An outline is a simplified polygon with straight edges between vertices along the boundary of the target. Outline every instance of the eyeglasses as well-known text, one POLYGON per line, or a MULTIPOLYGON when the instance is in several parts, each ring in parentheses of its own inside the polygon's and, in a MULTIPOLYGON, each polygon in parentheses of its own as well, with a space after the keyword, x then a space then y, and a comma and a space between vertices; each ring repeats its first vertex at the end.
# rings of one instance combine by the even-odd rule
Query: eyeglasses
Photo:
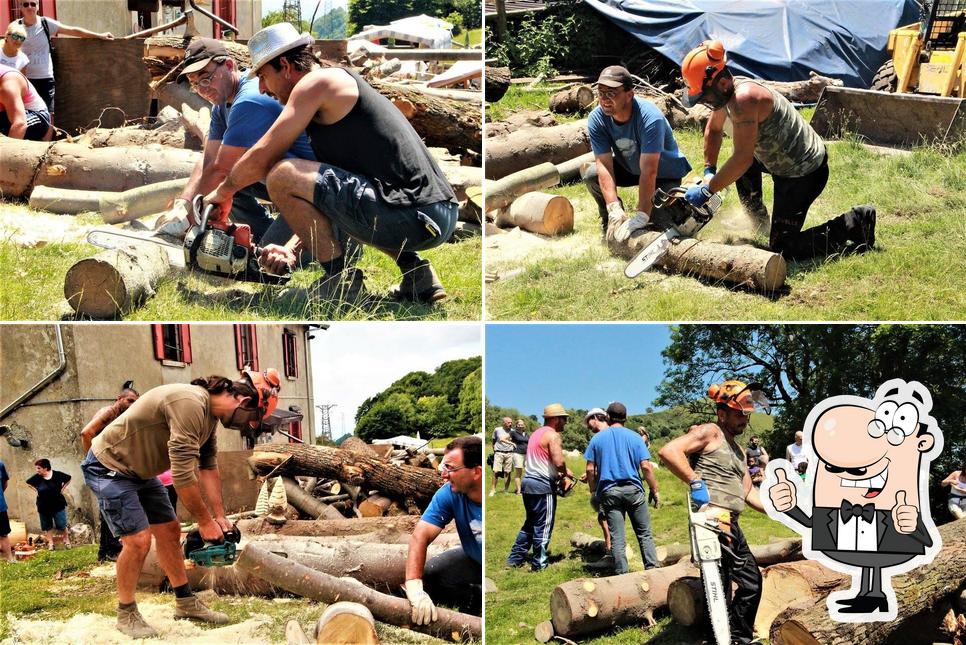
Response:
POLYGON ((206 88, 210 86, 212 82, 212 77, 218 71, 216 69, 203 76, 199 77, 194 80, 189 79, 189 84, 192 89, 202 88, 206 88))
POLYGON ((22 5, 23 8, 35 8, 39 6, 39 2, 23 2, 22 5))
POLYGON ((459 471, 468 467, 464 466, 458 467, 454 467, 451 465, 446 463, 442 463, 439 469, 443 472, 451 473, 459 471))
POLYGON ((622 88, 616 88, 609 90, 597 90, 598 97, 602 99, 612 100, 621 94, 623 90, 622 88))
POLYGON ((20 42, 25 42, 26 38, 27 37, 17 34, 8 34, 4 37, 7 39, 20 42))

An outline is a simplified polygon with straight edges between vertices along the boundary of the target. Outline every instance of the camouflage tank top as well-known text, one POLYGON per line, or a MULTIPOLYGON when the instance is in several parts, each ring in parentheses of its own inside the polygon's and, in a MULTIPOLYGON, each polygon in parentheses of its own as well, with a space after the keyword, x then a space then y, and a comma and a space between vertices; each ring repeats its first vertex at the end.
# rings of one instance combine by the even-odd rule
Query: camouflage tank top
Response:
POLYGON ((738 513, 742 512, 745 506, 743 480, 746 469, 746 457, 742 448, 736 444, 732 446, 722 435, 719 446, 710 452, 704 452, 689 456, 689 462, 696 475, 705 480, 710 496, 712 505, 738 513))
MULTIPOLYGON (((826 153, 825 146, 821 138, 802 117, 785 97, 768 87, 761 85, 772 94, 773 106, 771 114, 759 125, 757 142, 755 148, 755 156, 771 174, 789 178, 802 177, 814 171, 821 165, 826 153)), ((748 79, 735 79, 736 88, 741 84, 755 81, 748 79)))

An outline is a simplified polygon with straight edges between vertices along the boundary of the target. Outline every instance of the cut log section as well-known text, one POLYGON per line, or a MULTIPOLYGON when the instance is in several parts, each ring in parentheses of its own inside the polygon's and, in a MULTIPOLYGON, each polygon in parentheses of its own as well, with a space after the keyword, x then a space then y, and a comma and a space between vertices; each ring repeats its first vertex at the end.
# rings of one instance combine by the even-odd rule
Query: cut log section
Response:
POLYGON ((373 448, 367 443, 361 439, 353 436, 346 439, 339 445, 341 449, 374 458, 378 458, 379 456, 373 448))
MULTIPOLYGON (((342 518, 331 520, 300 520, 289 522, 278 528, 261 518, 249 520, 241 520, 235 523, 242 535, 253 535, 272 534, 292 536, 351 536, 363 534, 382 533, 388 536, 398 534, 411 534, 420 518, 416 516, 400 516, 385 518, 360 518, 352 519, 342 518)), ((392 542, 387 538, 386 542, 392 542)))
POLYGON ((830 591, 848 582, 850 578, 811 560, 804 560, 799 562, 774 564, 763 571, 762 598, 755 619, 754 627, 755 633, 765 637, 770 633, 773 622, 780 613, 799 600, 806 600, 813 604, 825 606, 824 599, 830 591))
POLYGON ((590 151, 590 145, 586 121, 578 121, 562 125, 539 128, 522 128, 505 136, 488 138, 485 156, 485 177, 489 179, 497 179, 544 162, 557 163, 565 162, 590 151))
POLYGON ((136 188, 119 193, 95 191, 62 189, 45 186, 38 186, 31 192, 29 203, 31 208, 64 214, 75 214, 85 212, 99 212, 107 224, 118 224, 164 211, 172 200, 179 196, 187 182, 187 178, 167 181, 136 188))
POLYGON ((448 640, 482 639, 482 623, 481 618, 441 608, 438 609, 438 620, 424 626, 411 625, 411 606, 408 600, 380 593, 354 581, 350 582, 319 572, 271 553, 253 545, 247 545, 234 566, 264 579, 274 585, 297 595, 327 603, 342 601, 358 602, 368 607, 375 617, 380 621, 426 633, 448 640))
POLYGON ((442 476, 436 470, 395 465, 340 449, 296 444, 259 444, 249 459, 249 463, 256 472, 266 473, 278 467, 288 454, 293 456, 279 468, 279 474, 291 476, 315 476, 338 479, 343 482, 357 484, 366 483, 369 487, 400 498, 411 497, 417 501, 427 503, 443 484, 442 476))
POLYGON ((647 623, 654 624, 654 612, 666 606, 668 588, 671 582, 681 577, 698 575, 697 569, 686 560, 672 566, 652 569, 645 571, 592 579, 578 579, 558 585, 553 591, 551 597, 551 613, 554 630, 557 635, 568 638, 610 629, 616 626, 647 623))
POLYGON ((167 252, 164 248, 151 244, 139 244, 135 247, 103 251, 92 257, 78 261, 68 270, 64 280, 64 294, 69 304, 78 316, 104 320, 117 318, 139 306, 154 294, 158 283, 174 270, 167 252))
POLYGON ((360 604, 351 602, 338 602, 327 607, 318 621, 315 631, 315 640, 318 645, 379 645, 379 640, 375 628, 373 616, 369 609, 360 604))
POLYGON ((392 516, 405 514, 405 512, 399 504, 391 499, 381 495, 375 494, 370 496, 359 504, 359 512, 362 517, 382 517, 387 515, 392 516))
POLYGON ((553 163, 541 163, 541 164, 515 172, 497 181, 486 181, 485 186, 485 206, 488 211, 506 208, 519 196, 529 192, 537 191, 557 185, 560 181, 560 175, 553 163))
POLYGON ((329 519, 338 520, 345 518, 340 512, 315 498, 300 487, 295 480, 284 476, 283 480, 286 494, 289 503, 301 512, 315 519, 329 519))
POLYGON ((501 100, 510 86, 511 72, 509 67, 500 67, 500 68, 485 66, 484 85, 484 97, 487 102, 493 103, 501 100))
POLYGON ((574 227, 574 210, 570 200, 563 196, 537 192, 532 192, 522 195, 513 201, 508 210, 500 211, 496 219, 497 225, 505 228, 518 226, 531 232, 549 236, 561 235, 572 232, 574 227))
POLYGON ((552 640, 555 635, 552 621, 543 621, 536 626, 534 630, 534 636, 537 641, 541 643, 546 643, 552 640))
POLYGON ((286 638, 286 645, 309 645, 310 641, 306 638, 305 634, 297 620, 289 620, 286 624, 285 634, 286 638))
MULTIPOLYGON (((765 292, 774 292, 784 286, 786 275, 786 264, 782 255, 745 245, 729 245, 689 238, 680 238, 671 244, 668 251, 656 265, 670 272, 684 274, 690 274, 743 286, 765 292)), ((609 234, 608 243, 611 253, 629 261, 635 254, 660 236, 660 232, 645 232, 630 237, 625 243, 616 242, 609 234)))
POLYGON ((705 592, 700 577, 685 576, 674 581, 668 586, 667 601, 669 612, 678 624, 689 627, 704 623, 706 614, 705 592))
POLYGON ((589 85, 578 84, 560 91, 550 97, 549 103, 549 107, 552 112, 560 114, 580 114, 585 112, 596 103, 596 97, 593 89, 589 85))
POLYGON ((656 549, 658 561, 658 565, 662 567, 671 565, 676 563, 684 557, 690 557, 690 545, 675 542, 667 545, 657 546, 656 549))
POLYGON ((585 165, 591 164, 595 163, 595 156, 592 151, 561 163, 556 164, 560 177, 560 184, 568 183, 580 181, 584 170, 585 165))

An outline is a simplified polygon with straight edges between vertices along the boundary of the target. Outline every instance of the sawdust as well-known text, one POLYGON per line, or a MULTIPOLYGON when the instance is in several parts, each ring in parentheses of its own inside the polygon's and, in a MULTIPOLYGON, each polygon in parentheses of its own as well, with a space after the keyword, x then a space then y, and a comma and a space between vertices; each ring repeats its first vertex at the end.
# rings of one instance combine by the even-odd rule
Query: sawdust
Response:
MULTIPOLYGON (((154 643, 200 644, 245 643, 268 643, 272 641, 269 635, 261 635, 261 628, 272 623, 272 618, 263 614, 254 614, 243 622, 216 628, 205 629, 190 621, 173 619, 173 604, 162 604, 150 602, 140 602, 137 607, 147 622, 159 632, 160 637, 149 642, 154 643)), ((99 614, 86 613, 76 615, 66 621, 20 619, 10 615, 10 641, 16 643, 49 643, 59 645, 63 643, 93 643, 108 645, 131 643, 130 639, 115 628, 116 617, 99 614)))
POLYGON ((96 566, 89 571, 90 576, 94 578, 114 578, 116 574, 116 563, 112 562, 108 562, 104 564, 96 566))
POLYGON ((534 264, 547 258, 570 259, 578 257, 587 252, 590 242, 586 236, 575 234, 554 238, 550 238, 525 231, 519 228, 515 228, 503 234, 486 236, 484 244, 488 267, 492 269, 534 264))
POLYGON ((23 206, 0 203, 0 242, 10 243, 27 248, 37 248, 52 243, 83 243, 91 226, 79 223, 75 217, 58 215, 30 210, 23 206))

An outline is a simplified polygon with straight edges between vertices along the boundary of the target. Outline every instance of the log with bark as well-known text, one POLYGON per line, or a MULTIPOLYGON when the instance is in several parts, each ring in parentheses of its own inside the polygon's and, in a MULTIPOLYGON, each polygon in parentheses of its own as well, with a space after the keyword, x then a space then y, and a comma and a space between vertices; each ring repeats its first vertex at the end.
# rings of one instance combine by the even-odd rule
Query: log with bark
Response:
POLYGON ((595 156, 593 152, 589 152, 572 159, 555 165, 560 176, 560 184, 580 181, 585 167, 589 164, 595 163, 595 156))
MULTIPOLYGON (((709 279, 717 280, 766 292, 773 292, 784 286, 786 275, 786 264, 782 255, 745 245, 732 245, 688 238, 679 238, 671 244, 666 254, 654 265, 670 272, 696 275, 709 279)), ((618 242, 608 235, 608 246, 613 255, 629 260, 640 250, 661 236, 661 232, 645 232, 631 236, 625 243, 618 242)))
POLYGON ((574 227, 574 210, 570 200, 563 196, 539 192, 530 192, 516 198, 509 208, 498 212, 496 219, 497 225, 506 228, 519 227, 531 232, 549 236, 561 235, 572 232, 574 227))
POLYGON ((145 243, 114 250, 105 250, 91 257, 78 261, 67 271, 64 281, 64 294, 70 306, 79 317, 105 320, 117 318, 132 310, 154 295, 155 288, 162 279, 176 270, 166 250, 159 246, 145 243))
POLYGON ((706 622, 705 617, 706 608, 705 591, 700 577, 690 576, 684 576, 672 582, 669 586, 667 596, 667 603, 670 614, 678 624, 688 627, 706 622))
POLYGON ((411 625, 411 606, 408 600, 383 594, 368 588, 358 582, 341 579, 319 572, 271 553, 254 545, 247 545, 242 550, 239 558, 234 566, 264 579, 274 585, 297 595, 327 603, 342 601, 358 602, 368 607, 375 617, 380 621, 431 634, 437 637, 454 641, 482 637, 482 623, 481 618, 441 608, 437 611, 439 619, 425 626, 411 625))
POLYGON ((351 519, 343 518, 331 520, 302 520, 287 522, 284 526, 277 527, 267 522, 262 518, 238 521, 236 525, 243 536, 248 535, 273 534, 295 536, 349 536, 374 533, 384 533, 388 538, 384 541, 391 542, 388 536, 399 534, 411 534, 419 520, 419 516, 400 516, 385 518, 359 518, 351 519))
POLYGON ((495 181, 489 181, 485 183, 486 196, 485 206, 488 211, 506 208, 519 196, 532 191, 537 191, 557 185, 560 181, 560 175, 554 164, 547 162, 521 170, 495 181))
POLYGON ((189 177, 200 154, 194 151, 165 148, 114 147, 93 149, 80 144, 62 142, 50 143, 18 140, 0 137, 0 158, 4 159, 0 172, 0 192, 7 198, 26 198, 35 186, 114 192, 121 192, 151 184, 189 177))
POLYGON ((559 114, 579 114, 584 113, 595 103, 596 99, 594 91, 590 86, 582 84, 578 84, 559 91, 550 97, 549 104, 550 111, 559 114))
POLYGON ((184 148, 186 141, 186 129, 179 124, 174 124, 174 127, 168 126, 154 129, 132 126, 117 128, 97 128, 89 130, 79 137, 74 137, 73 142, 95 148, 115 146, 126 147, 136 147, 153 145, 166 146, 176 148, 184 148))
POLYGON ((562 125, 542 128, 522 128, 502 137, 489 137, 485 154, 485 177, 489 179, 499 179, 517 171, 532 167, 544 162, 561 163, 591 151, 586 120, 562 125))
POLYGON ((385 496, 377 494, 373 494, 363 501, 357 506, 362 517, 373 517, 394 516, 406 514, 406 511, 401 507, 399 503, 385 496))
POLYGON ((296 444, 259 444, 249 459, 249 463, 255 471, 265 474, 274 469, 289 455, 294 456, 281 466, 278 474, 293 476, 315 476, 338 479, 343 482, 359 485, 363 483, 388 495, 401 498, 411 497, 420 503, 427 503, 443 483, 442 476, 435 470, 395 465, 340 449, 296 444))
MULTIPOLYGON (((941 601, 956 594, 966 580, 966 521, 961 520, 948 523, 937 528, 943 545, 930 564, 917 567, 892 579, 898 610, 897 619, 890 621, 859 623, 841 623, 831 619, 825 602, 806 603, 796 611, 789 611, 774 621, 771 633, 772 643, 789 645, 819 644, 828 645, 843 645, 857 643, 876 645, 889 641, 906 623, 918 615, 931 610, 941 601)), ((846 589, 852 581, 850 577, 841 587, 846 589)), ((887 569, 882 575, 888 575, 887 569)))
POLYGON ((288 502, 302 513, 307 515, 314 519, 329 519, 338 520, 345 518, 339 511, 320 501, 304 490, 292 479, 287 477, 283 477, 284 486, 288 502))
POLYGON ((107 224, 119 224, 164 211, 175 197, 179 197, 187 182, 187 178, 171 180, 131 189, 123 192, 114 192, 64 189, 45 186, 36 186, 31 193, 27 204, 34 209, 64 214, 74 214, 86 212, 98 212, 107 224))
POLYGON ((616 626, 645 623, 653 624, 655 611, 666 607, 668 586, 680 577, 697 575, 697 569, 688 561, 682 561, 672 566, 652 569, 645 571, 600 578, 572 580, 558 585, 551 594, 551 619, 556 634, 568 638, 610 629, 616 626))
POLYGON ((825 87, 830 86, 843 87, 843 81, 820 75, 812 71, 808 80, 785 82, 776 81, 756 80, 760 84, 773 89, 793 103, 806 104, 812 104, 817 102, 825 87))
POLYGON ((805 600, 825 606, 824 599, 830 591, 848 582, 849 577, 834 571, 811 559, 795 562, 774 564, 763 571, 762 598, 755 618, 754 629, 756 634, 767 636, 776 617, 797 601, 805 600))
POLYGON ((682 558, 690 556, 690 545, 676 542, 666 545, 657 546, 656 550, 658 561, 658 565, 662 567, 674 564, 681 560, 682 558))
POLYGON ((374 458, 379 458, 379 456, 367 442, 357 437, 352 436, 345 439, 339 446, 342 449, 358 454, 374 458))
POLYGON ((494 67, 486 66, 484 77, 484 96, 486 101, 492 103, 497 102, 503 98, 510 85, 511 72, 508 67, 494 67))
POLYGON ((373 615, 367 607, 358 603, 346 602, 336 602, 326 608, 316 624, 315 633, 315 642, 319 645, 379 645, 379 639, 376 632, 373 615))

